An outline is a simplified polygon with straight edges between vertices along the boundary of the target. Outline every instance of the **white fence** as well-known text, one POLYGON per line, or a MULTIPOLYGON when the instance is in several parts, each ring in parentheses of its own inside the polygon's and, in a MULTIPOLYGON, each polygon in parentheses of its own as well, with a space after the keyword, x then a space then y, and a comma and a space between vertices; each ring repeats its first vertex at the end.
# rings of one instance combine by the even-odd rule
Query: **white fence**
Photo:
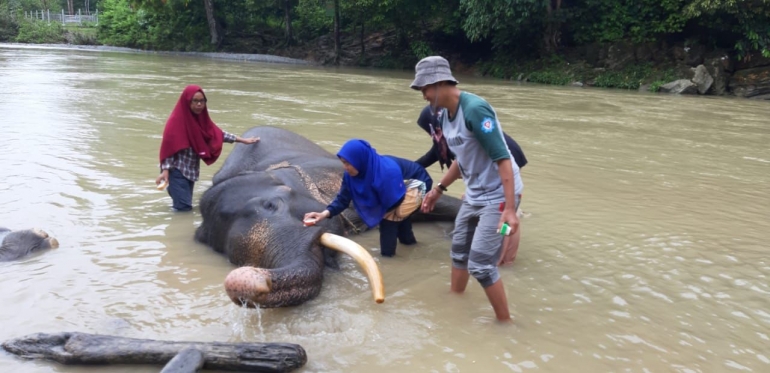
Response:
POLYGON ((49 22, 47 23, 55 22, 59 22, 63 24, 81 24, 84 22, 90 22, 98 25, 98 10, 93 14, 82 14, 80 9, 78 9, 78 13, 74 15, 65 15, 64 10, 59 13, 51 13, 50 10, 44 10, 24 12, 25 18, 28 19, 34 19, 49 22))

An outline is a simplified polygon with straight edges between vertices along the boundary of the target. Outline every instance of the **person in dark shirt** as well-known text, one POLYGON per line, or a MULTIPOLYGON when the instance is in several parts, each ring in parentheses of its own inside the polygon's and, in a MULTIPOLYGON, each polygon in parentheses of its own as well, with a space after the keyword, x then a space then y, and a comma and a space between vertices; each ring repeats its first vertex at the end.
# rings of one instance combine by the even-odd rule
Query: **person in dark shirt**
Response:
POLYGON ((410 217, 421 205, 426 191, 432 188, 432 180, 426 170, 414 162, 393 156, 380 156, 368 142, 358 139, 352 139, 345 143, 337 154, 341 161, 345 170, 340 190, 334 201, 322 212, 310 212, 303 217, 306 223, 315 224, 324 219, 338 215, 347 208, 352 200, 357 213, 369 228, 380 227, 380 235, 381 255, 387 257, 395 256, 397 240, 403 244, 410 245, 416 243, 410 217))
MULTIPOLYGON (((442 171, 445 167, 449 168, 455 156, 449 149, 441 127, 441 116, 444 112, 444 109, 439 109, 438 113, 434 113, 430 105, 427 105, 422 111, 417 121, 418 126, 428 133, 431 137, 433 141, 433 145, 427 153, 414 162, 425 168, 427 168, 439 161, 442 171)), ((524 167, 528 162, 520 146, 508 135, 504 133, 504 138, 507 146, 519 168, 524 167)))

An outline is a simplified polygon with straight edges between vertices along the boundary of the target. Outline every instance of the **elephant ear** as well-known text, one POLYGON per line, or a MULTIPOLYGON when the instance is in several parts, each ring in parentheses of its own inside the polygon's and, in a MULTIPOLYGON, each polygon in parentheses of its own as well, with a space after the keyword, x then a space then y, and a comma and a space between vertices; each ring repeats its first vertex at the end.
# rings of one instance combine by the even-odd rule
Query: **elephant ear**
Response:
POLYGON ((323 250, 325 266, 331 268, 335 270, 339 270, 340 268, 337 259, 338 252, 327 248, 323 248, 323 250))

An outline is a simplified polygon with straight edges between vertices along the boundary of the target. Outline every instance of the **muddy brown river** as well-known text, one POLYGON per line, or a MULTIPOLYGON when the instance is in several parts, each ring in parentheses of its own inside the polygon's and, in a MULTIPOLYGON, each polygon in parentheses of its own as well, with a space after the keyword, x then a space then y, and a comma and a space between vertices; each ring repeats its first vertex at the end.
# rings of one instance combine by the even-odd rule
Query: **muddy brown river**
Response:
MULTIPOLYGON (((0 49, 0 227, 45 229, 59 240, 61 248, 0 266, 0 341, 38 332, 78 331, 141 338, 199 341, 281 341, 301 344, 308 352, 307 372, 770 372, 770 115, 770 103, 738 99, 668 96, 624 91, 524 85, 458 75, 462 88, 487 98, 497 110, 504 129, 521 144, 530 162, 522 171, 524 190, 521 246, 516 264, 501 270, 515 324, 499 326, 481 288, 473 281, 464 296, 449 295, 449 223, 416 224, 417 246, 399 247, 395 259, 380 259, 376 230, 353 238, 374 253, 385 278, 386 302, 374 304, 364 275, 349 257, 341 261, 342 271, 327 271, 321 296, 299 307, 256 311, 239 308, 229 301, 221 284, 233 266, 224 257, 193 241, 193 232, 201 220, 199 213, 172 213, 168 195, 153 188, 164 122, 186 84, 199 84, 207 91, 211 116, 224 130, 239 134, 257 124, 282 127, 300 133, 333 153, 350 137, 367 138, 380 153, 416 159, 430 147, 430 138, 414 124, 424 102, 420 93, 410 90, 411 72, 337 69, 121 53, 56 50, 5 46, 0 49)), ((158 372, 159 366, 68 367, 45 361, 24 361, 0 351, 0 372, 158 372)), ((223 160, 203 170, 194 192, 196 204, 223 160)), ((428 169, 436 180, 442 172, 437 165, 428 169)), ((458 183, 449 189, 454 196, 462 193, 458 183)), ((234 147, 226 143, 222 160, 234 147)))

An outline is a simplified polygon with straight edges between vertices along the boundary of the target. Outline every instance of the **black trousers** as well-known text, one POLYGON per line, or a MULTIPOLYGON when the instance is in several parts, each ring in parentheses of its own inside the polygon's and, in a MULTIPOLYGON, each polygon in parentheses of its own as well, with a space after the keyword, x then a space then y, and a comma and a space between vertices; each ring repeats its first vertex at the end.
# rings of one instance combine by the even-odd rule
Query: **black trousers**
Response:
POLYGON ((395 255, 397 240, 403 244, 408 245, 416 244, 417 242, 412 229, 412 223, 410 219, 406 219, 400 222, 396 222, 383 219, 379 224, 380 236, 381 256, 391 257, 395 255))

